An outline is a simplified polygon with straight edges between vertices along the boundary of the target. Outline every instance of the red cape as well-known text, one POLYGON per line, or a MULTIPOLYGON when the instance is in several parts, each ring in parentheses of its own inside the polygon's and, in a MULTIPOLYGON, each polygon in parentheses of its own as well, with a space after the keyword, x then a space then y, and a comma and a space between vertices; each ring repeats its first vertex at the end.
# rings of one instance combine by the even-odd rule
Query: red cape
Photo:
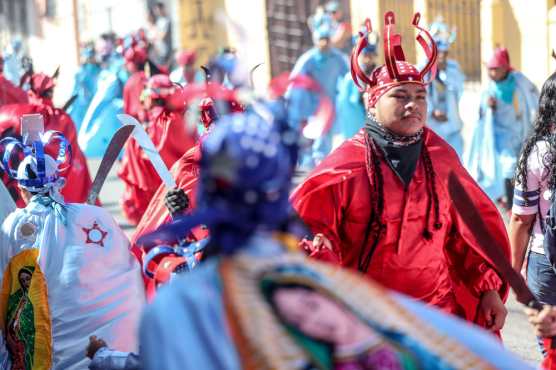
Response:
MULTIPOLYGON (((481 324, 483 318, 478 315, 478 299, 484 290, 497 289, 504 301, 508 293, 508 284, 502 281, 492 267, 494 263, 483 254, 473 231, 468 229, 451 203, 447 187, 448 174, 454 170, 464 186, 473 196, 474 203, 499 246, 510 259, 510 249, 505 226, 495 206, 462 166, 457 155, 447 143, 431 131, 426 128, 424 142, 429 152, 436 175, 436 190, 439 200, 441 229, 433 231, 432 239, 428 241, 423 238, 427 197, 424 167, 420 158, 413 178, 407 189, 386 163, 381 159, 381 166, 384 184, 384 202, 383 221, 386 225, 386 230, 379 241, 368 268, 367 275, 390 289, 396 290, 481 324)), ((367 252, 372 241, 363 246, 365 231, 370 216, 371 178, 367 171, 366 156, 367 146, 362 131, 326 158, 294 192, 291 197, 292 205, 314 233, 322 233, 333 243, 333 253, 312 252, 313 256, 338 263, 349 268, 357 269, 360 252, 367 252)))
MULTIPOLYGON (((143 254, 136 242, 142 236, 157 229, 161 225, 170 221, 171 219, 169 212, 164 203, 164 200, 167 190, 163 184, 161 184, 152 198, 131 239, 132 250, 142 265, 143 254)), ((188 212, 196 207, 196 198, 197 184, 199 173, 199 163, 201 152, 199 143, 181 157, 172 167, 171 172, 179 189, 183 189, 188 196, 190 201, 188 212)), ((195 228, 192 233, 193 238, 197 240, 201 240, 207 237, 208 231, 202 228, 195 228)), ((147 295, 149 298, 153 296, 155 291, 155 287, 152 280, 144 277, 147 290, 147 295)))
MULTIPOLYGON (((68 171, 63 174, 66 179, 66 183, 61 192, 66 202, 71 203, 81 203, 85 202, 91 187, 92 183, 87 165, 86 159, 78 145, 75 126, 71 118, 63 110, 46 105, 28 104, 13 104, 0 107, 0 136, 9 136, 10 134, 21 135, 20 128, 20 119, 22 115, 38 113, 44 115, 45 131, 52 130, 60 131, 65 136, 72 146, 72 164, 68 171)), ((13 181, 8 182, 4 181, 9 189, 13 189, 15 185, 13 181)), ((16 202, 18 206, 24 206, 23 200, 20 197, 16 202)))
POLYGON ((141 118, 141 112, 143 108, 141 101, 141 95, 145 87, 147 82, 147 78, 144 71, 138 71, 133 73, 128 79, 125 84, 123 90, 123 109, 124 113, 131 115, 137 118, 141 118))
POLYGON ((10 81, 5 78, 1 73, 0 75, 0 106, 9 104, 26 103, 28 102, 28 97, 25 91, 20 88, 16 86, 10 81))
MULTIPOLYGON (((123 160, 118 175, 124 182, 126 187, 122 204, 124 214, 131 224, 137 225, 144 213, 150 201, 161 184, 161 180, 151 163, 135 140, 131 138, 126 145, 123 160)), ((189 132, 181 112, 169 112, 165 110, 155 109, 153 113, 153 120, 146 130, 167 166, 171 167, 182 155, 194 145, 196 140, 196 132, 189 132)))

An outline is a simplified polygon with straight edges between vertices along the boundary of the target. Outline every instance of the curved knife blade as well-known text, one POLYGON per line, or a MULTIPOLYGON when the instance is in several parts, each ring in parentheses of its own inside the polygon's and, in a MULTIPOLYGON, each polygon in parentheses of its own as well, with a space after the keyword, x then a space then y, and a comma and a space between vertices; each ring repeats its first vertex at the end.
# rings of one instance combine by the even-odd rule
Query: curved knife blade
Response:
POLYGON ((87 198, 87 204, 94 204, 106 179, 107 176, 115 161, 118 157, 125 143, 134 129, 134 125, 125 125, 117 130, 111 140, 103 157, 100 165, 87 198))
POLYGON ((123 125, 133 125, 134 127, 132 134, 136 141, 141 147, 153 165, 153 166, 167 188, 170 189, 176 188, 176 183, 168 168, 162 159, 154 144, 140 123, 132 116, 125 114, 118 114, 117 117, 123 125))
POLYGON ((501 276, 507 281, 514 291, 519 302, 530 307, 538 309, 542 309, 542 305, 538 302, 526 284, 522 276, 516 271, 512 267, 506 256, 503 252, 497 245, 497 241, 492 237, 491 232, 485 225, 479 212, 475 207, 472 199, 463 186, 454 172, 450 172, 448 182, 448 191, 456 209, 461 218, 468 228, 473 231, 476 238, 483 252, 495 263, 494 267, 501 276))

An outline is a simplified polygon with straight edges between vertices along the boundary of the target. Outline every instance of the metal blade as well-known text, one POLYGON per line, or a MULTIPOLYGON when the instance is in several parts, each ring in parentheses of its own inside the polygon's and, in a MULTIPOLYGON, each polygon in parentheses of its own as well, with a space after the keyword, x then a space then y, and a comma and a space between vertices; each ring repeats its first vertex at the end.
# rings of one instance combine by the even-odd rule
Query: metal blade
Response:
POLYGON ((125 143, 135 128, 133 125, 125 125, 118 129, 112 138, 103 157, 99 168, 92 185, 91 189, 87 198, 87 204, 94 204, 106 179, 107 176, 115 161, 118 157, 125 143))
POLYGON ((62 109, 64 112, 68 112, 67 111, 75 101, 78 97, 77 93, 67 100, 65 104, 63 105, 62 109))
POLYGON ((155 146, 141 124, 132 116, 125 114, 119 114, 117 117, 123 125, 132 125, 135 127, 132 134, 136 141, 141 147, 153 165, 156 171, 161 178, 164 184, 168 189, 172 189, 176 188, 176 183, 166 164, 163 161, 155 146))
POLYGON ((507 281, 516 294, 518 302, 533 308, 542 309, 542 305, 538 302, 526 284, 522 276, 513 269, 505 254, 498 246, 498 242, 492 237, 491 232, 485 225, 479 212, 475 207, 472 199, 463 186, 454 172, 451 172, 448 180, 448 189, 450 196, 459 215, 468 228, 472 230, 484 254, 494 263, 494 267, 501 276, 507 281))

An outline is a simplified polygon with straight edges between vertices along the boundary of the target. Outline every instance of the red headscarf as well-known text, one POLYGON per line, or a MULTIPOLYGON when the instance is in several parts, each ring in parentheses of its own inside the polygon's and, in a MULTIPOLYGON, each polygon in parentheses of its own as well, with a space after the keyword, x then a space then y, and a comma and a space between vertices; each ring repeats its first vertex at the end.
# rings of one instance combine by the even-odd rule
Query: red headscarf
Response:
POLYGON ((52 101, 50 97, 46 97, 45 94, 47 91, 52 90, 55 86, 55 79, 43 73, 35 73, 30 78, 30 90, 28 91, 29 99, 30 103, 40 104, 44 104, 52 106, 52 101))
POLYGON ((146 92, 151 98, 158 99, 166 99, 174 94, 176 90, 176 85, 174 85, 168 76, 163 74, 156 74, 149 79, 146 85, 146 92))
POLYGON ((503 47, 499 47, 494 50, 493 54, 487 63, 487 68, 502 68, 510 70, 512 68, 510 64, 510 59, 509 54, 507 49, 503 47))
POLYGON ((395 14, 391 10, 385 14, 384 45, 385 64, 374 70, 369 76, 359 67, 358 58, 362 51, 368 44, 368 35, 372 30, 370 19, 366 19, 367 34, 361 32, 359 40, 351 55, 351 72, 353 80, 360 90, 368 91, 369 106, 373 107, 381 96, 394 87, 409 83, 425 85, 434 79, 436 72, 437 46, 428 31, 418 25, 420 18, 420 13, 415 13, 412 24, 419 32, 416 39, 424 50, 428 60, 424 68, 420 70, 415 66, 405 61, 405 58, 401 44, 401 35, 395 33, 395 14), (427 82, 425 78, 430 71, 430 76, 427 82))
POLYGON ((142 47, 138 46, 131 46, 125 50, 124 55, 126 62, 136 64, 142 64, 146 62, 148 57, 148 54, 146 49, 142 47))

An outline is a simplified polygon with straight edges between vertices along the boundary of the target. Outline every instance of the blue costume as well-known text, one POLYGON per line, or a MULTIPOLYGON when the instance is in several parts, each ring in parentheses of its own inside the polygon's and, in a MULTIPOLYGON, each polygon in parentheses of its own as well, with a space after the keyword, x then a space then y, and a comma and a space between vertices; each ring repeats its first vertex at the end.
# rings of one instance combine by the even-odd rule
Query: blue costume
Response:
POLYGON ((335 126, 339 131, 339 133, 344 140, 352 137, 364 126, 366 118, 366 114, 363 102, 362 94, 358 89, 354 82, 350 73, 348 72, 340 83, 338 96, 336 102, 336 122, 335 126))
POLYGON ((78 133, 87 110, 97 90, 97 80, 101 70, 99 65, 90 61, 94 56, 94 51, 92 48, 88 48, 83 51, 82 55, 86 61, 81 66, 75 76, 72 96, 78 96, 69 108, 67 112, 71 117, 76 126, 78 133))
POLYGON ((123 58, 119 55, 114 55, 109 62, 108 66, 100 71, 98 78, 96 93, 92 99, 82 122, 78 135, 78 142, 81 149, 88 158, 95 158, 103 156, 110 140, 115 132, 121 125, 115 116, 123 111, 123 101, 122 99, 123 87, 128 77, 128 75, 123 66, 123 58))
POLYGON ((492 200, 497 200, 505 194, 505 180, 513 178, 517 161, 522 145, 530 130, 537 110, 539 95, 537 88, 519 71, 511 70, 505 80, 497 82, 490 81, 486 90, 482 93, 478 120, 475 125, 471 142, 465 156, 465 166, 478 183, 492 200), (489 107, 488 102, 490 97, 496 97, 496 109, 489 107))
POLYGON ((11 43, 9 49, 5 51, 3 56, 4 62, 4 68, 3 73, 6 78, 12 82, 15 86, 19 86, 21 77, 25 73, 22 64, 22 43, 20 39, 16 37, 11 43))
MULTIPOLYGON (((339 91, 336 100, 336 122, 335 127, 337 130, 336 134, 340 134, 343 140, 351 138, 364 126, 366 118, 366 113, 363 101, 363 94, 358 88, 354 82, 351 73, 347 73, 341 81, 339 87, 339 91)), ((377 42, 376 37, 372 40, 369 40, 369 44, 363 49, 363 53, 376 54, 377 42)), ((376 67, 372 65, 370 72, 376 67)))
POLYGON ((459 102, 463 92, 463 84, 465 77, 458 63, 454 60, 447 60, 446 69, 438 71, 435 79, 428 87, 428 112, 427 125, 453 147, 461 158, 463 154, 463 139, 461 133, 463 123, 459 114, 459 102), (447 117, 447 121, 443 122, 437 120, 432 116, 435 110, 443 112, 447 117))
POLYGON ((350 364, 359 364, 362 354, 368 368, 379 368, 385 358, 399 365, 391 368, 408 369, 421 368, 442 370, 472 368, 527 369, 532 368, 504 350, 497 340, 477 329, 415 301, 388 291, 350 271, 312 260, 299 253, 286 253, 289 238, 278 231, 292 230, 288 197, 294 166, 297 160, 297 133, 292 131, 283 117, 283 111, 272 106, 255 104, 251 112, 224 117, 202 145, 199 199, 197 210, 141 238, 138 243, 146 246, 163 242, 173 243, 185 236, 190 228, 199 224, 207 225, 211 233, 204 262, 191 272, 177 277, 159 291, 153 303, 145 310, 140 329, 141 364, 143 369, 264 369, 337 369, 350 364), (294 293, 297 288, 314 297, 313 306, 292 307, 298 313, 318 316, 324 327, 333 326, 332 332, 341 332, 347 322, 356 322, 356 329, 368 333, 370 337, 350 350, 352 357, 346 358, 346 347, 332 336, 328 340, 318 339, 319 332, 292 321, 291 306, 282 306, 277 297, 294 293), (339 315, 322 316, 321 305, 336 308, 339 315), (376 356, 376 348, 380 349, 382 356, 376 356))
MULTIPOLYGON (((439 69, 435 78, 428 86, 428 110, 427 125, 453 147, 461 158, 463 154, 463 139, 461 133, 463 125, 459 112, 459 102, 463 93, 465 76, 456 60, 447 59, 445 69, 439 69), (433 111, 438 111, 444 113, 447 119, 446 121, 439 121, 433 117, 433 111)), ((448 31, 448 26, 440 20, 431 25, 430 31, 436 43, 439 52, 448 52, 450 45, 455 41, 455 31, 448 31)))
MULTIPOLYGON (((319 83, 324 93, 334 104, 339 91, 338 86, 349 69, 346 56, 338 50, 334 48, 321 52, 317 47, 313 47, 300 56, 291 73, 292 78, 299 75, 306 75, 319 83)), ((298 88, 293 88, 288 92, 290 124, 297 129, 315 112, 320 99, 317 93, 298 88)), ((339 130, 335 126, 329 133, 313 142, 312 147, 303 151, 300 162, 301 166, 310 169, 320 162, 332 150, 332 135, 339 130)), ((324 25, 314 31, 314 38, 330 38, 330 28, 324 25)))

